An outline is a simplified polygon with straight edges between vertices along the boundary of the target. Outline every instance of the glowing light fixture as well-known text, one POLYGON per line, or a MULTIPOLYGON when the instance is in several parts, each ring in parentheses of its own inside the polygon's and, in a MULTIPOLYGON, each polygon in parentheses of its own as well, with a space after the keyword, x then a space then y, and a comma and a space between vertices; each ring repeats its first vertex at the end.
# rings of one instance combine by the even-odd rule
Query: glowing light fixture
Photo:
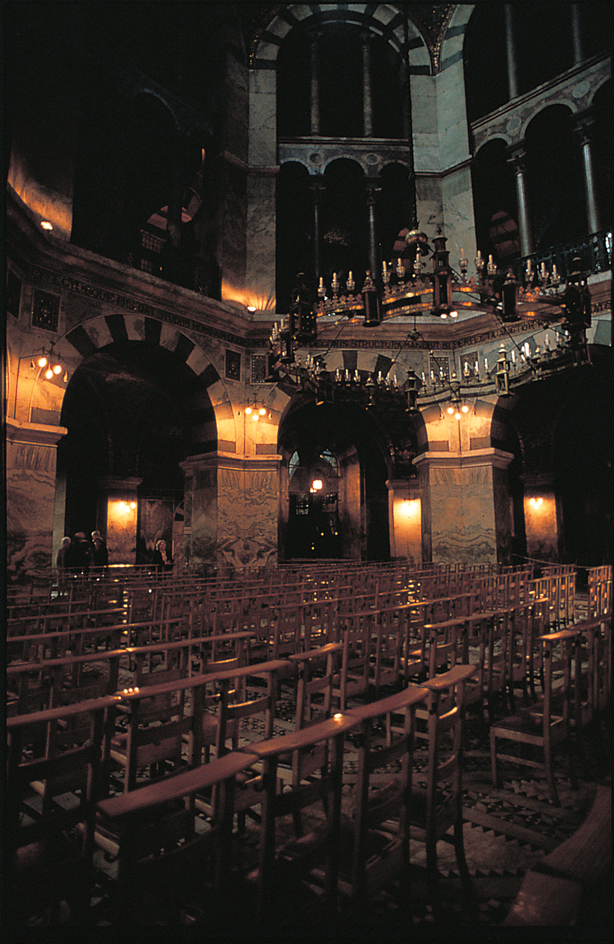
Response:
POLYGON ((38 365, 41 369, 47 366, 48 362, 46 355, 42 355, 38 360, 38 365))
POLYGON ((322 480, 318 479, 316 479, 312 482, 311 491, 312 492, 317 492, 323 489, 323 484, 322 480))
POLYGON ((42 229, 49 231, 53 230, 53 224, 47 220, 42 220, 40 224, 42 229))

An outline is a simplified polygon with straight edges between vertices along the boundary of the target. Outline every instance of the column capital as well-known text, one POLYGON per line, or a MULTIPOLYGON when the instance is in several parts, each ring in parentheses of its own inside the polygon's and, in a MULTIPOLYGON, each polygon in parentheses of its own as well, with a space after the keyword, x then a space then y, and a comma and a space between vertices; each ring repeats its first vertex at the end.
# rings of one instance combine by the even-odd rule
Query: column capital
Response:
POLYGON ((310 176, 309 183, 309 187, 313 194, 315 199, 319 199, 322 192, 326 187, 324 176, 319 172, 310 176))
POLYGON ((592 140, 592 129, 595 123, 595 117, 591 108, 578 114, 575 117, 573 130, 581 145, 588 143, 592 140))
POLYGON ((511 164, 516 173, 524 172, 527 153, 524 142, 507 148, 507 162, 511 164))

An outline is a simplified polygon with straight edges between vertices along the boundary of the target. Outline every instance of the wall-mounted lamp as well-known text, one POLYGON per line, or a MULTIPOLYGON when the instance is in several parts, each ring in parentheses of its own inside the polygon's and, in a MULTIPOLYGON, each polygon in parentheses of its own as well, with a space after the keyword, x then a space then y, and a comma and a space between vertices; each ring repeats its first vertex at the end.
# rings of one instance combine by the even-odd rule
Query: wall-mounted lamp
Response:
POLYGON ((266 415, 268 410, 263 406, 259 406, 255 405, 253 406, 249 406, 245 408, 245 415, 250 416, 254 422, 258 422, 260 418, 266 415))
MULTIPOLYGON (((47 353, 44 347, 37 357, 37 353, 25 355, 18 358, 18 365, 15 386, 15 392, 13 418, 16 418, 17 403, 19 388, 19 381, 22 361, 30 359, 29 370, 34 370, 38 369, 39 372, 34 382, 35 383, 41 371, 44 371, 44 378, 49 381, 60 376, 63 371, 62 382, 66 384, 69 378, 68 370, 61 364, 57 354, 53 350, 53 345, 47 353)), ((30 398, 30 407, 32 402, 33 386, 30 398)))
POLYGON ((320 492, 323 488, 323 481, 319 479, 315 479, 312 483, 310 490, 310 492, 315 493, 320 492))

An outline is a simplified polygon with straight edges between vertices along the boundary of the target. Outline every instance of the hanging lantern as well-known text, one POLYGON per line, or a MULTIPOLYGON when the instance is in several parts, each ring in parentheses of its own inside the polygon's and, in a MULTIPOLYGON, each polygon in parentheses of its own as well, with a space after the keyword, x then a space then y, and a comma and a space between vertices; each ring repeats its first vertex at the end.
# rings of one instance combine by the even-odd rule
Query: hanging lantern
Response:
POLYGON ((503 321, 514 321, 518 320, 518 302, 520 285, 516 280, 511 268, 502 287, 503 317, 503 321))
POLYGON ((367 270, 364 284, 363 285, 362 295, 365 315, 363 324, 366 326, 377 326, 381 324, 382 317, 379 293, 371 278, 370 270, 367 270))

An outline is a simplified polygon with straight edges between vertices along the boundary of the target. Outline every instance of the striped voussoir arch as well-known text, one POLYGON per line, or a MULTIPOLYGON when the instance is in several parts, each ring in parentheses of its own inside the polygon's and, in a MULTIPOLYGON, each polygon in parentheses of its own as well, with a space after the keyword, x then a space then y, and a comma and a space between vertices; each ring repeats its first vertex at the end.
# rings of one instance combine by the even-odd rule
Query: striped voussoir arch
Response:
POLYGON ((306 4, 289 5, 274 15, 266 28, 260 32, 252 50, 251 67, 258 70, 275 69, 278 52, 283 41, 293 29, 323 26, 332 21, 354 24, 382 37, 404 58, 407 50, 411 73, 431 75, 431 58, 424 39, 410 18, 407 24, 407 44, 405 17, 399 9, 389 4, 359 3, 327 3, 310 6, 306 4))
POLYGON ((75 363, 75 358, 84 360, 113 342, 123 341, 148 342, 156 344, 170 351, 190 368, 200 381, 210 404, 210 409, 200 410, 197 435, 199 442, 207 443, 211 449, 218 440, 218 429, 221 421, 225 421, 225 437, 228 441, 228 419, 234 420, 234 413, 228 392, 224 383, 211 359, 197 343, 177 328, 151 317, 123 312, 97 316, 80 324, 67 333, 55 346, 55 351, 69 363, 75 363))

